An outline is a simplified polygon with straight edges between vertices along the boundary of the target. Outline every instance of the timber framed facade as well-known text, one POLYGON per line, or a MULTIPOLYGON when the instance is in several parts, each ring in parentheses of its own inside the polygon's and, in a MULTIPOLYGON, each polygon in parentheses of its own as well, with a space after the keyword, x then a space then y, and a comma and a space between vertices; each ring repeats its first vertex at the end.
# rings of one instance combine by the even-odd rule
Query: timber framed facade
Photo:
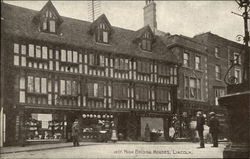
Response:
POLYGON ((58 142, 71 140, 71 125, 75 119, 80 119, 82 130, 81 134, 82 140, 96 140, 101 123, 108 123, 114 125, 121 140, 143 140, 145 124, 149 123, 151 127, 162 133, 162 140, 166 139, 168 135, 168 126, 172 115, 176 110, 178 78, 178 65, 177 60, 168 49, 158 36, 154 35, 148 25, 137 31, 132 31, 111 26, 106 16, 102 15, 92 23, 60 16, 51 2, 49 0, 40 12, 2 3, 1 32, 1 41, 2 45, 1 52, 3 71, 3 84, 1 81, 1 88, 4 92, 3 96, 3 111, 6 116, 6 145, 21 144, 25 142, 58 142))

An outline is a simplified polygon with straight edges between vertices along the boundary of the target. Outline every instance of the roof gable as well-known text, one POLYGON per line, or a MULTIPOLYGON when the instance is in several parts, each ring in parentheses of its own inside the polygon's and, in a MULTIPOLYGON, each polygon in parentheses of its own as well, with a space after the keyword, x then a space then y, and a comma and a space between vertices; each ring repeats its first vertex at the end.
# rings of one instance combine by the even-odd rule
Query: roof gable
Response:
POLYGON ((112 27, 105 14, 103 14, 97 18, 90 26, 90 31, 89 31, 92 35, 94 33, 96 29, 99 25, 100 23, 104 23, 108 29, 110 34, 111 32, 115 31, 112 29, 112 27))
POLYGON ((138 40, 142 39, 145 34, 148 33, 151 35, 152 42, 153 40, 154 42, 155 38, 154 34, 149 25, 146 26, 144 26, 144 27, 140 29, 135 32, 133 42, 138 42, 138 40))
POLYGON ((52 0, 48 0, 48 1, 44 6, 38 13, 34 18, 35 22, 38 22, 40 20, 41 16, 45 15, 47 11, 51 12, 52 13, 52 17, 53 15, 57 21, 58 24, 60 25, 63 21, 62 17, 61 17, 51 1, 52 0))

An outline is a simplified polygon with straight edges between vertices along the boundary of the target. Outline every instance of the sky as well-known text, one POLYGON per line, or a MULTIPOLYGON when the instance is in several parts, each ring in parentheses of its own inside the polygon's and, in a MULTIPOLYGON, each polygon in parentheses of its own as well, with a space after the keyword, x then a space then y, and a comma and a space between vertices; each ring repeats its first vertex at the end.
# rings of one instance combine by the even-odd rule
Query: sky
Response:
MULTIPOLYGON (((156 7, 157 25, 159 30, 173 34, 183 35, 191 37, 198 34, 206 32, 211 32, 218 35, 233 41, 236 41, 236 36, 240 34, 244 34, 243 25, 243 18, 233 14, 230 12, 243 13, 238 8, 236 1, 156 1, 156 7)), ((107 17, 111 25, 132 30, 137 30, 143 27, 143 8, 145 5, 145 1, 120 1, 101 1, 101 13, 104 13, 107 17)), ((61 16, 71 17, 77 19, 89 21, 88 12, 88 1, 77 1, 69 0, 67 1, 51 0, 61 16)), ((36 10, 41 10, 41 9, 47 1, 22 1, 4 0, 4 2, 15 5, 36 10)))

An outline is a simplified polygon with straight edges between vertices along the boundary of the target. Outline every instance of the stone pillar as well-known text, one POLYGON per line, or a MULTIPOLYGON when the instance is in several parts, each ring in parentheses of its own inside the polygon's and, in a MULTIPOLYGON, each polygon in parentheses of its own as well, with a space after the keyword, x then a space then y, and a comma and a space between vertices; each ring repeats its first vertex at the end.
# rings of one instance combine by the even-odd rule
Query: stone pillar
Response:
POLYGON ((224 150, 223 155, 224 158, 249 158, 249 126, 248 128, 249 122, 249 109, 250 91, 240 92, 242 93, 231 94, 227 95, 219 99, 219 104, 223 106, 226 106, 228 110, 229 132, 230 142, 231 140, 232 144, 227 146, 224 150))

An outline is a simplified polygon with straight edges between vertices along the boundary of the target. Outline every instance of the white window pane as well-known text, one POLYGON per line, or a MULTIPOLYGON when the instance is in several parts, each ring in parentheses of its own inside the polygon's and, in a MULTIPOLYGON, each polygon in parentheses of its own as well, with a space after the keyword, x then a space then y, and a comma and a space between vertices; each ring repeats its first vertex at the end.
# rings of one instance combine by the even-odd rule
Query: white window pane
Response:
POLYGON ((47 79, 45 78, 41 78, 41 93, 47 93, 47 79))
POLYGON ((37 58, 41 58, 41 47, 40 46, 36 46, 36 56, 37 58))
POLYGON ((44 46, 42 48, 42 57, 43 59, 47 59, 48 55, 47 48, 48 47, 44 46))
POLYGON ((43 30, 47 30, 47 20, 44 20, 43 23, 43 30))
POLYGON ((25 89, 25 78, 24 77, 20 77, 20 89, 25 89))
POLYGON ((51 80, 48 80, 48 92, 51 92, 52 90, 52 84, 51 80))
POLYGON ((66 81, 67 90, 67 94, 69 95, 73 94, 72 93, 71 81, 66 81))
POLYGON ((94 97, 97 97, 98 91, 98 84, 96 83, 94 83, 94 97))
POLYGON ((50 93, 48 96, 48 104, 51 105, 52 103, 52 95, 50 93))
POLYGON ((21 45, 21 54, 26 55, 26 45, 21 45))
POLYGON ((72 51, 67 51, 67 54, 68 62, 72 62, 72 51))
POLYGON ((39 68, 42 69, 43 68, 43 64, 41 63, 39 63, 39 68))
POLYGON ((36 93, 40 93, 40 78, 36 77, 35 78, 35 91, 36 93))
POLYGON ((55 22, 56 21, 53 20, 49 21, 50 25, 50 32, 54 33, 55 31, 55 22))
POLYGON ((14 53, 19 53, 19 44, 14 43, 14 53))
POLYGON ((66 51, 65 50, 61 50, 61 61, 65 62, 66 60, 66 51))
POLYGON ((14 65, 17 65, 18 67, 19 63, 19 56, 15 55, 14 58, 14 65))
POLYGON ((49 49, 49 58, 52 59, 53 59, 53 50, 51 49, 49 49))
POLYGON ((77 53, 76 51, 73 51, 73 62, 76 63, 78 62, 78 58, 77 53))
POLYGON ((37 62, 34 62, 34 66, 32 67, 37 68, 37 62))
POLYGON ((82 60, 82 54, 79 53, 79 61, 81 64, 82 60))
POLYGON ((19 102, 21 103, 25 103, 25 92, 24 91, 20 91, 19 102))
POLYGON ((50 61, 49 64, 49 69, 52 70, 53 70, 53 61, 50 61))
POLYGON ((29 45, 29 55, 30 57, 34 57, 34 45, 30 44, 29 45))
POLYGON ((48 69, 48 64, 46 63, 44 63, 44 69, 48 69))
POLYGON ((61 95, 65 95, 65 80, 61 80, 60 83, 60 91, 61 95))
POLYGON ((28 76, 28 87, 27 91, 29 92, 33 92, 34 90, 33 83, 34 85, 33 76, 28 76))
POLYGON ((56 94, 58 91, 58 83, 59 82, 55 81, 54 90, 56 94))
POLYGON ((26 66, 26 57, 21 57, 21 64, 22 66, 26 66))
POLYGON ((56 71, 59 71, 59 62, 56 62, 56 71))
POLYGON ((59 51, 57 49, 55 53, 55 58, 58 59, 59 59, 59 51))
POLYGON ((190 87, 195 88, 195 80, 194 79, 190 79, 190 87))
POLYGON ((103 32, 103 42, 108 43, 108 32, 104 31, 103 32))

